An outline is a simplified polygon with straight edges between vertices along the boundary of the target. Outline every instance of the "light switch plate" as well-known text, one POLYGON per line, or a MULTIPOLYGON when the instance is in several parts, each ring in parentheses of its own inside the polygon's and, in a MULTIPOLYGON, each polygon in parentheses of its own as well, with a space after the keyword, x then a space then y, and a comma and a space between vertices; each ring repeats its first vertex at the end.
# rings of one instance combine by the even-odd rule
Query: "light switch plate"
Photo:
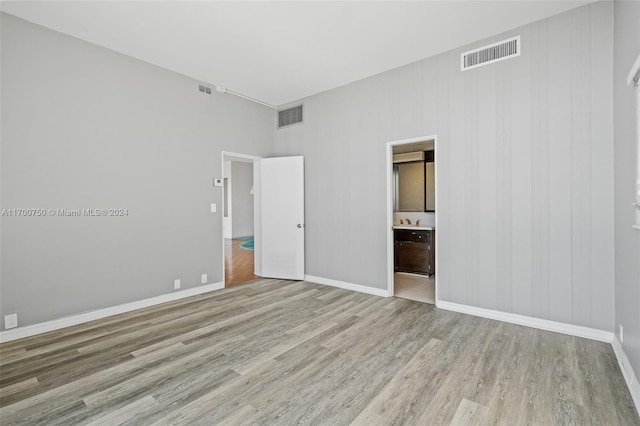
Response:
POLYGON ((216 213, 217 209, 217 205, 214 203, 212 203, 211 206, 211 213, 216 213))

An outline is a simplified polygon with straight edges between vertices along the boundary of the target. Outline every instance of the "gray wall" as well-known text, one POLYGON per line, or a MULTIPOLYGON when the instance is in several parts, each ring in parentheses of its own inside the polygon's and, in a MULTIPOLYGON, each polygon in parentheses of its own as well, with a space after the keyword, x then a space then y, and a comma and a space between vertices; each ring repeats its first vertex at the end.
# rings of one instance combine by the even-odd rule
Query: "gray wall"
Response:
POLYGON ((254 211, 253 196, 250 192, 253 186, 253 164, 235 161, 231 161, 231 168, 232 204, 232 238, 248 236, 252 236, 254 232, 254 211))
POLYGON ((613 8, 609 2, 597 2, 465 47, 305 99, 305 123, 276 132, 276 148, 278 155, 305 155, 307 274, 379 288, 386 288, 386 208, 385 145, 388 141, 438 134, 438 190, 439 298, 443 300, 614 331, 613 154, 612 94, 613 8), (522 36, 522 57, 460 73, 460 52, 518 34, 522 36))
POLYGON ((212 187, 212 178, 221 176, 221 150, 260 155, 273 155, 274 110, 232 96, 215 93, 210 96, 199 93, 195 80, 97 46, 2 14, 1 28, 2 140, 1 208, 128 208, 128 217, 82 217, 2 218, 1 315, 18 312, 20 326, 172 292, 174 279, 181 278, 183 289, 199 285, 201 273, 207 273, 211 283, 222 279, 221 213, 210 214, 210 202, 222 206, 221 189, 212 187))
POLYGON ((634 221, 634 212, 631 204, 634 200, 635 181, 636 129, 635 98, 634 87, 626 84, 626 79, 633 63, 640 53, 640 3, 635 1, 616 1, 614 5, 615 9, 614 87, 615 147, 615 277, 615 301, 616 323, 624 326, 624 341, 623 345, 637 376, 640 375, 640 232, 631 228, 634 221))

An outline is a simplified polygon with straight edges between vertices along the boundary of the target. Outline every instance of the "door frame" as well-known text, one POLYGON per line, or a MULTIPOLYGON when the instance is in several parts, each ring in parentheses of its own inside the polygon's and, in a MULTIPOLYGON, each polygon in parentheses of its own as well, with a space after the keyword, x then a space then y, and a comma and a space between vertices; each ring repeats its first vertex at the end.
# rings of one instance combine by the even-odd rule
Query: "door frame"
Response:
POLYGON ((232 181, 230 173, 231 165, 231 160, 225 158, 223 162, 223 171, 222 175, 223 183, 223 197, 222 208, 223 216, 222 220, 223 228, 223 239, 231 238, 233 234, 233 211, 232 207, 233 203, 233 195, 231 189, 232 185, 232 181), (228 217, 224 216, 225 211, 229 213, 228 217), (229 170, 227 170, 227 163, 229 166, 229 170), (227 185, 225 185, 225 181, 227 181, 227 185))
POLYGON ((387 195, 387 289, 389 297, 394 297, 394 251, 393 218, 393 148, 396 146, 434 140, 434 144, 435 158, 434 156, 435 194, 436 211, 435 214, 435 226, 436 230, 435 237, 435 270, 437 271, 435 275, 435 305, 437 306, 439 300, 438 295, 439 257, 438 253, 439 249, 438 238, 439 234, 438 229, 439 193, 438 188, 440 183, 439 174, 439 150, 437 149, 438 141, 437 135, 431 135, 392 141, 386 143, 386 173, 387 195))
MULTIPOLYGON (((226 151, 221 151, 221 170, 224 171, 224 165, 225 161, 230 161, 251 162, 253 165, 254 202, 253 217, 254 215, 254 275, 261 276, 261 266, 259 261, 261 252, 261 248, 259 244, 260 222, 259 207, 259 203, 256 203, 256 199, 255 195, 257 186, 259 186, 259 174, 256 173, 256 170, 262 157, 226 151)), ((222 215, 220 223, 221 228, 222 266, 222 284, 226 283, 225 264, 225 245, 224 230, 222 224, 224 217, 224 204, 225 200, 224 185, 222 188, 222 198, 221 211, 222 215)))

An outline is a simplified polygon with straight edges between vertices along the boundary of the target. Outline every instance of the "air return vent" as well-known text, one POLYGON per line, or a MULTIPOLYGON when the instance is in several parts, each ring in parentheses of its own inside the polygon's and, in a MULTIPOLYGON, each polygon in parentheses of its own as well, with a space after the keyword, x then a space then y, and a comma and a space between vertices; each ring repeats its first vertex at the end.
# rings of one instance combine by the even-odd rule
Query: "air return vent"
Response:
POLYGON ((304 106, 300 105, 295 107, 279 111, 278 112, 278 126, 279 128, 294 124, 303 122, 303 107, 304 106))
POLYGON ((211 88, 203 85, 199 85, 199 91, 207 94, 211 95, 211 88))
POLYGON ((463 71, 475 68, 511 58, 519 56, 521 52, 520 39, 520 35, 512 38, 505 40, 467 52, 461 54, 461 70, 463 71))

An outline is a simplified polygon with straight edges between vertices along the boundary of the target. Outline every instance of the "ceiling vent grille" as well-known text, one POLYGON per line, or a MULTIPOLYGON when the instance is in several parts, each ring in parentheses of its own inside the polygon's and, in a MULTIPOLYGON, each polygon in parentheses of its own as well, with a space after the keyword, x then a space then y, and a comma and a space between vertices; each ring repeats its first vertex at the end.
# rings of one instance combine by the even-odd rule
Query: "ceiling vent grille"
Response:
POLYGON ((299 105, 285 110, 278 111, 278 128, 280 128, 294 124, 303 122, 303 106, 299 105))
POLYGON ((520 56, 521 48, 520 35, 512 38, 505 40, 467 52, 461 53, 461 71, 464 71, 515 57, 520 56))

